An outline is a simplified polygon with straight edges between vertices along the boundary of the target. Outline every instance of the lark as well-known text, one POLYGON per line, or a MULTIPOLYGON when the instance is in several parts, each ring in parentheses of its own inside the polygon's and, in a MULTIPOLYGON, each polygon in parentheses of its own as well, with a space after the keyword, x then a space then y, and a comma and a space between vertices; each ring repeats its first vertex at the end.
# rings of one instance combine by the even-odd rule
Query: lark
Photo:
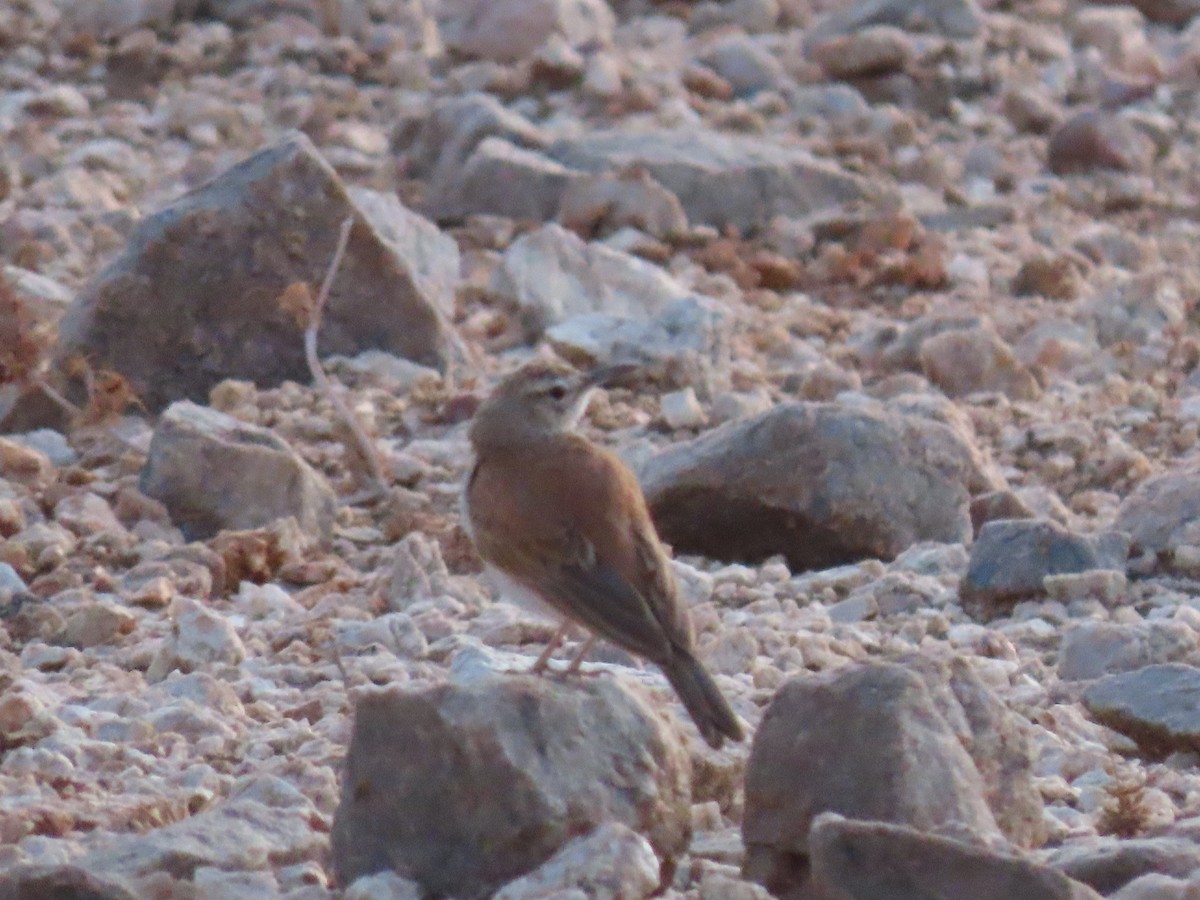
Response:
POLYGON ((714 747, 744 738, 741 725, 709 673, 698 659, 688 609, 680 596, 667 553, 656 532, 636 476, 613 454, 575 431, 593 390, 630 367, 612 367, 585 374, 555 360, 530 362, 503 380, 476 412, 468 433, 477 459, 464 492, 464 521, 479 553, 506 595, 553 615, 562 625, 532 667, 542 673, 573 622, 591 632, 566 669, 576 672, 597 636, 659 666, 707 743, 714 747))

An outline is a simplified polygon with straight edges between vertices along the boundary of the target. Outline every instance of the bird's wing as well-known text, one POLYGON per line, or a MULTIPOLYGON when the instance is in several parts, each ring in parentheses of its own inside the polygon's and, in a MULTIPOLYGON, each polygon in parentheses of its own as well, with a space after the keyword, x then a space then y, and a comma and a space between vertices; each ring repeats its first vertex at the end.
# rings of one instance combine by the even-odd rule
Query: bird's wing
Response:
POLYGON ((676 647, 690 648, 692 641, 686 610, 678 598, 669 563, 658 542, 635 477, 616 457, 573 436, 564 436, 565 442, 543 458, 524 460, 527 479, 491 478, 485 465, 473 480, 471 507, 476 518, 476 540, 480 555, 531 589, 564 614, 616 644, 656 662, 669 658, 676 647), (552 461, 570 473, 569 479, 541 469, 552 461))

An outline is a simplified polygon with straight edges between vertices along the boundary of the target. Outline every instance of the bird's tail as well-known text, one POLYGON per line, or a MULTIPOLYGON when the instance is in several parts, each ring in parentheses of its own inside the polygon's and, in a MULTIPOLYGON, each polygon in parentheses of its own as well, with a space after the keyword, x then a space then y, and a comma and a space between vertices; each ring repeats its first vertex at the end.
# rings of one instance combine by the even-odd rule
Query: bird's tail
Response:
POLYGON ((676 650, 670 661, 662 666, 664 674, 676 692, 705 741, 714 748, 720 748, 725 738, 740 742, 744 736, 740 723, 711 676, 700 662, 689 653, 676 650))

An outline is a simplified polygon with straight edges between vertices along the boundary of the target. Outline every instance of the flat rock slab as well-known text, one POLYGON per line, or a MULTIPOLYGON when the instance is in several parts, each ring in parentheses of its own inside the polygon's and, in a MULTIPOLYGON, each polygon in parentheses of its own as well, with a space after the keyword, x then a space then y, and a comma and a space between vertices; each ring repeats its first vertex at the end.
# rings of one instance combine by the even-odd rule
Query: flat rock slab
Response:
POLYGON ((1121 532, 1109 532, 1098 535, 1076 534, 1052 521, 1043 519, 1007 519, 984 523, 972 548, 969 566, 959 589, 971 613, 985 619, 1004 614, 1019 600, 1044 594, 1044 579, 1049 575, 1077 573, 1100 569, 1125 572, 1129 544, 1128 536, 1121 532))
POLYGON ((181 879, 191 879, 198 868, 209 867, 229 870, 266 868, 272 865, 285 865, 316 853, 327 841, 326 835, 312 828, 316 810, 296 793, 299 802, 291 803, 291 794, 285 791, 278 797, 263 796, 265 802, 245 797, 236 797, 193 816, 143 834, 130 833, 113 836, 78 861, 81 868, 104 877, 136 878, 157 873, 166 873, 181 879))
POLYGON ((484 897, 545 862, 567 842, 605 822, 618 822, 645 836, 667 867, 686 848, 690 835, 690 758, 672 723, 631 686, 606 678, 568 684, 537 677, 510 675, 440 685, 414 693, 393 689, 364 692, 359 700, 332 837, 334 864, 340 883, 384 869, 399 870, 437 896, 484 897))
POLYGON ((1123 624, 1099 621, 1085 621, 1069 627, 1062 638, 1059 651, 1058 666, 1059 677, 1065 680, 1081 681, 1138 669, 1154 663, 1165 663, 1183 660, 1197 650, 1197 632, 1184 622, 1153 620, 1134 624, 1123 624))
POLYGON ((1175 751, 1200 751, 1200 668, 1179 663, 1146 666, 1136 671, 1108 676, 1089 686, 1083 694, 1083 703, 1096 720, 1128 736, 1149 756, 1160 757, 1175 751))
POLYGON ((965 544, 971 537, 967 485, 975 475, 972 448, 949 427, 924 418, 822 403, 780 405, 760 415, 729 424, 651 458, 642 468, 642 483, 656 524, 665 540, 681 552, 701 554, 728 561, 758 561, 775 554, 784 554, 793 570, 825 568, 869 558, 890 559, 920 540, 965 544))
POLYGON ((819 818, 812 829, 812 891, 802 896, 819 900, 952 900, 1100 900, 1099 893, 1049 867, 1018 857, 920 832, 914 828, 869 821, 854 821, 828 814, 819 818))
POLYGON ((623 130, 593 132, 581 139, 556 142, 547 153, 568 167, 592 173, 643 166, 653 178, 677 196, 691 223, 748 230, 767 225, 775 215, 798 217, 867 198, 869 191, 866 181, 829 163, 818 160, 804 149, 748 136, 730 135, 704 129, 682 128, 633 133, 623 130))
POLYGON ((1058 849, 1047 857, 1046 863, 1105 895, 1110 895, 1143 874, 1154 873, 1184 878, 1200 867, 1200 847, 1192 840, 1174 837, 1160 837, 1140 839, 1097 838, 1093 843, 1075 844, 1058 849))
POLYGON ((165 504, 173 522, 191 540, 203 540, 222 530, 243 530, 261 527, 291 515, 305 533, 323 540, 331 536, 337 499, 326 481, 274 432, 185 400, 172 404, 161 417, 151 442, 148 457, 140 478, 140 490, 165 504))
POLYGON ((123 253, 83 288, 62 322, 58 361, 83 353, 95 367, 111 368, 126 376, 148 410, 158 411, 176 399, 206 400, 210 388, 224 378, 250 379, 261 385, 309 380, 300 327, 278 301, 285 288, 297 281, 319 286, 333 255, 342 220, 352 218, 356 224, 326 308, 319 346, 321 354, 352 355, 368 348, 381 349, 439 369, 446 363, 446 338, 439 313, 451 310, 459 263, 457 245, 428 221, 404 208, 394 196, 346 187, 305 135, 296 133, 259 152, 139 223, 123 253))

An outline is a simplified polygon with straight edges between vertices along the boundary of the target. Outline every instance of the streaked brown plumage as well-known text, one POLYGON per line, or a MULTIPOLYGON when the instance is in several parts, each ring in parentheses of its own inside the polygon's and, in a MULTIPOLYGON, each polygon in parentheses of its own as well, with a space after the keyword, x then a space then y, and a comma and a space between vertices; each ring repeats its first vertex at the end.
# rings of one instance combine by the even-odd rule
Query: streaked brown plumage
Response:
MULTIPOLYGON (((667 555, 655 532, 639 484, 627 467, 614 455, 571 431, 586 406, 591 389, 613 374, 611 369, 585 375, 559 362, 536 362, 525 366, 504 380, 476 412, 470 434, 477 460, 464 493, 465 519, 478 551, 484 561, 567 619, 661 667, 707 742, 718 748, 726 737, 739 741, 744 736, 737 719, 696 655, 689 615, 679 596, 667 555)), ((534 667, 539 670, 562 635, 562 630, 534 667)), ((571 664, 576 669, 590 641, 571 664)))

